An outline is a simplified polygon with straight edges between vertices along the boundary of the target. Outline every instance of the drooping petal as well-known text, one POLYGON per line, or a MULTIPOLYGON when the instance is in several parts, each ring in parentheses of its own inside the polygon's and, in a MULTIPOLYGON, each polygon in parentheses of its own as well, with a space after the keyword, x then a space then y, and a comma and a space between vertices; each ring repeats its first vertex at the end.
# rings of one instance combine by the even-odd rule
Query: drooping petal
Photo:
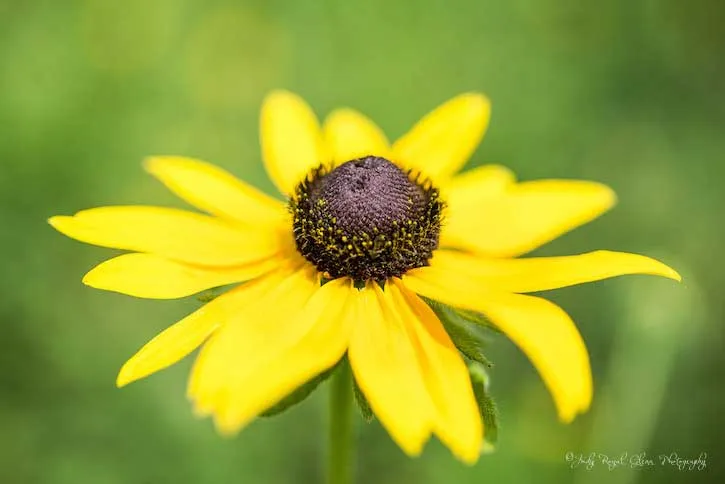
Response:
MULTIPOLYGON (((319 280, 314 270, 306 266, 301 269, 281 269, 275 273, 273 283, 268 285, 265 291, 259 291, 255 299, 239 309, 202 349, 192 371, 189 383, 188 394, 194 401, 197 412, 203 414, 213 413, 217 415, 227 411, 229 401, 242 383, 256 371, 269 365, 280 355, 279 350, 288 347, 298 341, 308 328, 297 323, 298 314, 319 286, 319 280)), ((241 389, 251 392, 249 388, 241 389)))
POLYGON ((203 343, 209 336, 226 322, 232 315, 258 296, 259 292, 264 290, 274 279, 270 277, 257 280, 223 294, 160 333, 145 345, 132 357, 124 364, 119 373, 116 384, 120 387, 172 365, 187 355, 203 343))
POLYGON ((289 320, 290 327, 277 321, 269 321, 267 347, 263 349, 266 353, 266 361, 253 366, 248 363, 246 358, 241 359, 248 371, 245 379, 241 374, 236 380, 229 381, 230 391, 225 407, 218 409, 215 420, 220 430, 226 433, 236 432, 258 414, 270 407, 300 386, 336 364, 344 355, 348 345, 351 326, 351 318, 343 312, 346 308, 348 299, 354 290, 350 280, 338 279, 318 288, 302 309, 289 320), (290 332, 294 332, 294 337, 289 337, 290 332))
POLYGON ((272 92, 264 100, 261 112, 260 131, 262 153, 266 169, 270 177, 282 194, 292 195, 296 186, 302 181, 311 170, 324 162, 329 161, 324 149, 324 141, 317 117, 307 103, 298 96, 290 92, 281 90, 272 92))
POLYGON ((522 293, 549 290, 623 275, 642 274, 662 276, 679 281, 681 279, 678 273, 663 263, 642 255, 608 251, 597 251, 578 255, 555 257, 539 257, 516 259, 491 259, 455 251, 437 250, 430 261, 430 267, 410 271, 410 275, 415 275, 420 271, 435 273, 441 286, 454 287, 459 281, 473 279, 493 291, 522 293))
POLYGON ((252 279, 272 270, 280 263, 276 258, 267 258, 237 267, 203 267, 177 262, 151 254, 133 253, 119 256, 103 262, 87 273, 82 281, 87 285, 99 289, 113 291, 141 298, 162 299, 170 299, 188 296, 211 288, 252 279))
POLYGON ((422 270, 403 278, 405 286, 417 293, 452 306, 472 310, 482 313, 504 332, 528 357, 537 369, 552 395, 557 408, 559 417, 562 421, 569 422, 579 413, 586 411, 590 405, 592 394, 592 380, 588 354, 583 341, 574 323, 564 311, 553 303, 537 297, 494 292, 489 287, 471 280, 462 281, 455 287, 446 287, 440 283, 435 272, 422 270))
POLYGON ((403 320, 407 322, 413 339, 424 381, 437 411, 436 433, 458 458, 472 465, 479 457, 483 435, 481 419, 473 392, 467 367, 438 318, 428 305, 396 279, 393 284, 388 284, 386 289, 391 301, 403 320))
POLYGON ((275 230, 251 227, 246 228, 204 215, 171 208, 144 206, 111 206, 83 210, 72 216, 54 216, 48 222, 56 229, 67 236, 86 243, 107 247, 155 254, 167 258, 187 263, 214 266, 225 266, 242 265, 272 256, 279 250, 280 237, 275 230))
POLYGON ((397 444, 410 456, 419 455, 436 422, 436 411, 422 377, 415 350, 405 323, 391 306, 377 284, 370 284, 356 296, 356 321, 353 327, 348 356, 356 380, 375 414, 397 444))
POLYGON ((466 197, 451 196, 448 202, 447 220, 441 234, 441 246, 458 247, 492 257, 513 257, 526 253, 567 232, 596 218, 614 205, 617 197, 608 186, 593 182, 576 180, 539 180, 515 184, 499 196, 486 198, 473 203, 466 197))
POLYGON ((252 224, 279 224, 284 219, 285 207, 283 203, 268 196, 218 167, 196 159, 172 156, 158 156, 149 158, 145 162, 145 169, 157 178, 177 195, 199 209, 220 217, 252 224))
POLYGON ((337 109, 326 118, 323 128, 326 142, 334 163, 338 165, 347 161, 369 155, 378 156, 388 158, 390 149, 388 140, 380 128, 371 120, 362 114, 352 109, 337 109))
POLYGON ((485 96, 475 93, 467 93, 458 96, 440 106, 428 114, 407 133, 393 144, 393 158, 405 166, 418 169, 435 180, 441 180, 451 176, 461 168, 470 157, 480 142, 488 126, 490 115, 490 102, 485 96))

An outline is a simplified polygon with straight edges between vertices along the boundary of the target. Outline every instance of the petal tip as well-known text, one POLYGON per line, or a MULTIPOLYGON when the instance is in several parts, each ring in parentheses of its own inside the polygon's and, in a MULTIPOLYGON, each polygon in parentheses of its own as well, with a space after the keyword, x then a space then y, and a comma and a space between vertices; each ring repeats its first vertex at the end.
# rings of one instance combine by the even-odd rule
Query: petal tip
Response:
POLYGON ((617 204, 618 200, 618 198, 616 192, 610 187, 606 185, 603 185, 604 188, 608 197, 609 207, 612 207, 617 204))
POLYGON ((353 116, 357 116, 358 112, 351 108, 346 106, 341 106, 343 107, 338 107, 334 109, 327 115, 325 119, 326 123, 328 123, 338 118, 344 118, 353 116))
MULTIPOLYGON (((594 202, 600 206, 602 211, 605 211, 610 209, 618 203, 618 197, 613 188, 601 182, 586 180, 563 180, 567 183, 570 183, 572 188, 579 188, 583 190, 583 193, 587 193, 593 203, 594 202)), ((546 183, 546 180, 541 180, 542 183, 546 183)), ((535 183, 539 181, 537 181, 528 183, 535 183)))
POLYGON ((194 164, 202 163, 187 157, 170 155, 152 155, 144 158, 142 162, 143 169, 148 173, 162 181, 166 178, 173 175, 173 171, 170 170, 178 169, 182 170, 192 168, 194 164))
POLYGON ((72 218, 72 216, 52 216, 47 219, 47 221, 51 226, 57 230, 61 230, 58 227, 63 225, 64 221, 65 221, 72 218))
POLYGON ((81 281, 84 285, 95 288, 94 280, 95 278, 94 274, 95 269, 93 269, 84 275, 81 281))
POLYGON ((301 100, 300 96, 289 90, 281 88, 277 88, 270 91, 265 95, 263 101, 263 105, 266 105, 272 103, 288 101, 296 101, 301 100))
POLYGON ((615 206, 618 202, 618 198, 616 192, 609 186, 603 183, 596 182, 592 181, 587 181, 590 185, 599 191, 598 196, 601 201, 601 204, 604 210, 608 210, 615 206))
POLYGON ((675 270, 670 267, 665 265, 665 271, 662 275, 677 282, 682 283, 682 276, 675 270))
POLYGON ((115 383, 117 388, 121 388, 124 387, 130 383, 135 380, 129 373, 124 365, 119 372, 115 383))
POLYGON ((163 156, 148 156, 143 159, 142 164, 143 169, 147 172, 151 174, 156 174, 160 169, 162 164, 168 162, 169 157, 163 156))
POLYGON ((464 464, 468 466, 473 466, 477 463, 480 456, 480 452, 477 452, 475 455, 459 456, 458 457, 460 461, 464 464))
POLYGON ((479 92, 473 91, 462 94, 462 98, 468 100, 472 105, 478 108, 486 109, 490 108, 491 102, 489 97, 479 92))
POLYGON ((142 374, 135 370, 134 366, 137 366, 132 362, 133 358, 126 362, 119 371, 116 380, 116 384, 117 388, 121 388, 146 376, 149 376, 146 374, 142 374))
POLYGON ((664 277, 682 283, 682 276, 674 269, 668 265, 656 259, 650 258, 645 256, 641 256, 650 263, 650 271, 642 271, 643 273, 653 275, 664 277))
POLYGON ((452 450, 455 457, 465 465, 472 466, 476 464, 482 453, 489 453, 487 446, 490 446, 493 450, 493 446, 481 438, 475 445, 469 445, 464 449, 452 450))
POLYGON ((214 419, 214 423, 216 430, 218 434, 225 438, 231 438, 238 434, 244 424, 238 422, 227 419, 223 419, 217 414, 214 419))
POLYGON ((576 415, 576 412, 572 411, 560 411, 558 415, 559 421, 564 424, 568 424, 572 423, 576 415))
POLYGON ((558 415, 559 421, 564 424, 571 424, 575 419, 579 415, 586 413, 588 411, 591 401, 591 397, 582 401, 577 407, 559 410, 558 415))
POLYGON ((63 234, 67 236, 72 237, 69 233, 70 229, 71 230, 74 219, 74 216, 52 216, 47 221, 54 229, 63 234))
MULTIPOLYGON (((107 286, 109 285, 103 283, 103 273, 97 270, 100 266, 100 265, 94 268, 84 275, 81 281, 84 285, 95 289, 106 290, 113 290, 107 286)), ((113 291, 116 292, 121 292, 119 291, 113 291)))
POLYGON ((195 418, 200 419, 205 418, 211 415, 211 411, 195 403, 192 403, 192 413, 195 418))
POLYGON ((478 92, 467 92, 459 96, 458 99, 464 106, 464 111, 466 111, 481 123, 483 123, 483 130, 487 126, 491 111, 491 102, 489 98, 483 94, 478 92))
POLYGON ((411 444, 409 443, 405 445, 399 443, 400 447, 407 456, 411 458, 418 458, 422 453, 424 445, 424 441, 419 443, 417 442, 411 444))

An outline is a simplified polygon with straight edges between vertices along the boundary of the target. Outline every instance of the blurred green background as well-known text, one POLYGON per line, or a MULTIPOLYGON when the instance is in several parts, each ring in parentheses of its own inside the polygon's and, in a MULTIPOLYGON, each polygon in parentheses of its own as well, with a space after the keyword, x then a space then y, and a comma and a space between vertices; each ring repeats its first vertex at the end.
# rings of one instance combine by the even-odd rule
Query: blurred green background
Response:
POLYGON ((180 203, 141 170, 140 161, 148 154, 183 154, 211 161, 272 192, 260 161, 257 126, 259 104, 266 91, 282 86, 304 95, 321 115, 340 105, 354 106, 377 120, 393 139, 440 102, 466 90, 483 90, 494 102, 489 135, 468 166, 497 161, 511 167, 524 179, 555 177, 595 179, 610 184, 621 198, 616 210, 537 251, 541 254, 569 254, 604 248, 644 253, 661 258, 684 274, 683 285, 642 275, 550 292, 578 323, 590 350, 596 385, 593 409, 569 426, 559 424, 549 395, 527 359, 505 338, 497 338, 488 355, 495 361, 492 390, 502 411, 502 429, 497 451, 470 468, 457 463, 440 443, 431 440, 421 459, 407 459, 377 423, 359 425, 358 479, 359 483, 604 482, 724 482, 725 410, 723 332, 725 269, 718 252, 725 244, 723 176, 725 93, 725 3, 717 0, 573 2, 551 0, 475 1, 201 1, 0 1, 0 245, 3 255, 0 287, 0 484, 282 483, 323 481, 326 387, 280 418, 256 421, 233 440, 217 437, 210 422, 195 419, 183 395, 190 360, 120 391, 113 386, 119 365, 150 337, 198 305, 199 301, 144 301, 83 287, 80 276, 112 252, 79 244, 54 232, 44 221, 50 216, 106 204, 141 203, 171 205, 180 203), (646 454, 656 465, 643 469, 571 468, 565 457, 569 453, 646 454), (707 452, 707 469, 693 473, 658 464, 660 453, 692 458, 707 452))

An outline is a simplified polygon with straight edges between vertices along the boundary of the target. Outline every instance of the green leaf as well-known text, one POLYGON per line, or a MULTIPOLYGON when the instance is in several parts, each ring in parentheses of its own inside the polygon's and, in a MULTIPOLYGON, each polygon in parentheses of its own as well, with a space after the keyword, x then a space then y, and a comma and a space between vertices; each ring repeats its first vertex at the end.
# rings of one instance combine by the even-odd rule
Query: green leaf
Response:
POLYGON ((464 309, 451 307, 439 302, 433 301, 437 304, 443 306, 457 315, 462 319, 468 322, 484 329, 489 330, 497 334, 503 334, 500 329, 491 322, 482 314, 464 309))
POLYGON ((479 321, 486 321, 482 316, 472 312, 459 310, 446 305, 442 303, 425 298, 422 299, 429 305, 438 317, 453 342, 460 352, 467 358, 492 368, 493 363, 488 360, 483 351, 486 341, 486 335, 484 331, 489 328, 490 324, 487 320, 485 323, 479 321))
POLYGON ((259 415, 265 417, 270 417, 275 416, 302 402, 304 400, 323 382, 331 375, 337 366, 336 365, 320 374, 299 387, 290 394, 282 399, 276 404, 259 415))
POLYGON ((359 411, 363 419, 367 422, 371 422, 374 418, 374 414, 367 400, 354 377, 353 378, 354 396, 359 411))
POLYGON ((479 363, 472 361, 469 365, 469 372, 474 393, 483 422, 485 439, 489 444, 495 444, 498 438, 499 422, 499 413, 496 405, 488 390, 490 379, 485 367, 479 363))

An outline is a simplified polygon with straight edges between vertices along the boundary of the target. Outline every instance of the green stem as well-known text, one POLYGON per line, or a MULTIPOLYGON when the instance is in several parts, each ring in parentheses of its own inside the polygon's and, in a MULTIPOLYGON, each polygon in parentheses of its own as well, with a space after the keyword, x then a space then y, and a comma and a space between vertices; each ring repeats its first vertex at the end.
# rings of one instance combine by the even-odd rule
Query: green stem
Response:
POLYGON ((331 378, 330 397, 330 413, 328 463, 328 484, 350 484, 352 480, 353 423, 352 414, 352 405, 353 395, 350 366, 346 358, 341 363, 331 378))

